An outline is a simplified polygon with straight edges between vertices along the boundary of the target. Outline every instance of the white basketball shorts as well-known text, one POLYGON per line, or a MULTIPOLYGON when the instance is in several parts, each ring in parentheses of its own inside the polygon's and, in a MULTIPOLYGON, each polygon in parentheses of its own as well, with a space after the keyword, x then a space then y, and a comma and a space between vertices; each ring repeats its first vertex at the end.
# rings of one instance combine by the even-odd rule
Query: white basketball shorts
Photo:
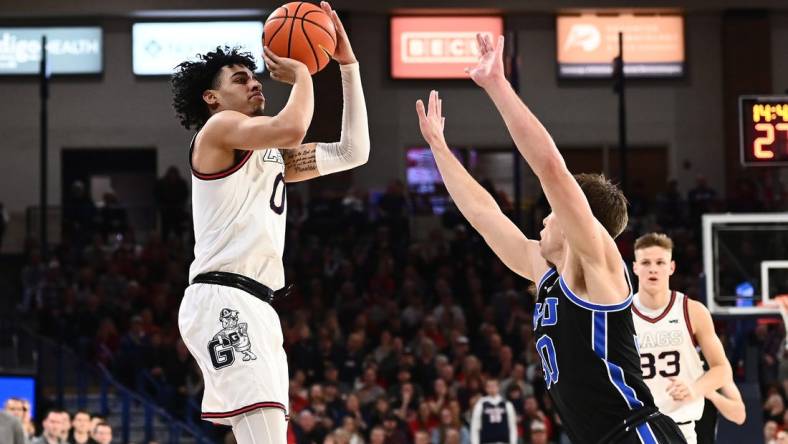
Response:
POLYGON ((261 408, 278 408, 284 410, 287 418, 289 404, 288 397, 289 385, 287 360, 283 345, 283 336, 279 317, 271 305, 244 291, 232 287, 199 283, 188 286, 180 306, 178 320, 181 335, 186 345, 201 369, 205 386, 202 404, 202 419, 216 423, 230 425, 230 418, 261 408))

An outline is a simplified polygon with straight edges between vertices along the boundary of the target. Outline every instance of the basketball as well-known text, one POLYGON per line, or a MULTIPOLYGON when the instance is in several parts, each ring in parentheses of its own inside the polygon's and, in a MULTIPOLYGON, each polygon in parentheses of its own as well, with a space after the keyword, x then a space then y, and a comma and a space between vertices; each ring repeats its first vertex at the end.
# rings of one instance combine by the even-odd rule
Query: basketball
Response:
POLYGON ((270 49, 279 56, 298 60, 308 67, 310 74, 315 74, 326 66, 334 52, 336 45, 336 34, 332 20, 319 6, 304 2, 291 2, 279 7, 270 14, 265 23, 263 35, 264 45, 270 49))

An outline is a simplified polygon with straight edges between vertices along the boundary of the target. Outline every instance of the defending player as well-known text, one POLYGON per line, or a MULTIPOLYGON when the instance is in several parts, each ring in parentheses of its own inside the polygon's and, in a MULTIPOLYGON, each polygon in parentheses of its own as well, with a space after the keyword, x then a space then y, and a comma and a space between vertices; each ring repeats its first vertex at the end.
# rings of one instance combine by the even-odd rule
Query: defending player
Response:
POLYGON ((632 312, 639 342, 639 349, 644 380, 651 391, 656 405, 663 413, 668 415, 678 424, 688 443, 696 444, 695 422, 700 420, 704 410, 704 397, 709 396, 714 397, 717 389, 722 388, 732 377, 732 372, 708 311, 701 303, 689 299, 685 294, 669 289, 669 279, 675 269, 675 263, 672 259, 673 242, 666 234, 650 233, 637 238, 634 246, 635 252, 634 272, 639 278, 638 291, 634 296, 632 312), (698 345, 710 368, 705 371, 697 349, 698 345))
POLYGON ((185 343, 201 367, 205 383, 201 418, 231 426, 239 444, 286 443, 286 417, 288 405, 288 370, 279 318, 270 304, 274 291, 284 287, 283 255, 286 205, 285 183, 305 180, 365 164, 369 154, 368 124, 358 65, 345 31, 335 12, 324 1, 320 6, 331 16, 337 31, 337 46, 333 58, 340 64, 344 103, 340 142, 300 144, 311 121, 314 104, 312 79, 305 65, 294 60, 278 57, 265 48, 264 59, 273 79, 293 85, 288 102, 275 117, 262 116, 264 101, 261 84, 254 76, 255 65, 251 56, 228 48, 205 54, 198 61, 181 63, 173 79, 175 109, 185 128, 197 127, 190 152, 195 240, 195 257, 189 272, 190 282, 179 310, 179 327, 185 343))
POLYGON ((659 413, 641 375, 630 308, 632 292, 626 267, 613 239, 625 228, 627 220, 626 199, 618 188, 599 175, 572 176, 549 134, 513 90, 503 74, 503 36, 494 47, 489 37, 478 35, 478 43, 481 55, 478 64, 468 70, 470 76, 493 100, 520 152, 539 179, 553 212, 545 219, 540 241, 530 240, 503 214, 491 196, 465 171, 449 149, 444 138, 442 108, 437 92, 431 92, 427 113, 421 100, 416 103, 421 133, 430 145, 448 191, 463 214, 509 268, 524 277, 538 283, 534 322, 536 345, 541 358, 546 385, 571 441, 576 444, 606 443, 675 443, 684 441, 675 423, 659 413))

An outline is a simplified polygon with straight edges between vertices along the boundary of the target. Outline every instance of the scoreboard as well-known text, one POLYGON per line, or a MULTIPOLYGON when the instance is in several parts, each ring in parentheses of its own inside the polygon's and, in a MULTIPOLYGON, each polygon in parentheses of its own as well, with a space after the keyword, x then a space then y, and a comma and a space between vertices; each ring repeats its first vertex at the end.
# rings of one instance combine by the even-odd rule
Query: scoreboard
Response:
POLYGON ((788 96, 739 96, 740 156, 743 166, 788 166, 788 96))

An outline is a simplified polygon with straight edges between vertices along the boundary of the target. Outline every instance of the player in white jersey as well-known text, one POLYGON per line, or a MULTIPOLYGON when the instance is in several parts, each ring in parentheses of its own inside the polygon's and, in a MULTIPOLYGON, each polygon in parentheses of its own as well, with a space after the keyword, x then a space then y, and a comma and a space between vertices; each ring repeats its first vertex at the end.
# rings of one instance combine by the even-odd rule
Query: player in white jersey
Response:
POLYGON ((238 444, 285 443, 289 388, 287 362, 279 317, 270 304, 274 292, 284 286, 283 256, 286 212, 285 184, 353 168, 367 162, 370 144, 365 104, 358 65, 342 23, 327 2, 320 5, 333 20, 338 41, 333 57, 340 65, 344 100, 340 142, 301 144, 313 115, 314 102, 312 79, 305 65, 295 60, 278 57, 265 47, 264 59, 272 79, 293 85, 287 105, 274 117, 262 116, 264 100, 261 83, 254 77, 255 64, 250 54, 223 47, 180 65, 173 79, 174 105, 183 126, 198 129, 191 143, 192 197, 196 256, 190 268, 189 283, 179 309, 179 328, 184 341, 201 368, 205 384, 201 418, 232 426, 238 444))
POLYGON ((652 393, 656 406, 678 424, 689 444, 696 444, 695 422, 701 418, 704 406, 704 397, 720 388, 732 379, 732 371, 721 344, 715 332, 710 313, 701 303, 689 299, 685 294, 669 289, 669 278, 675 270, 675 263, 672 259, 673 242, 666 234, 650 233, 637 239, 635 245, 635 260, 633 271, 639 278, 638 291, 634 296, 632 310, 639 348, 643 378, 652 393), (708 363, 710 369, 705 372, 697 349, 698 345, 708 363))

